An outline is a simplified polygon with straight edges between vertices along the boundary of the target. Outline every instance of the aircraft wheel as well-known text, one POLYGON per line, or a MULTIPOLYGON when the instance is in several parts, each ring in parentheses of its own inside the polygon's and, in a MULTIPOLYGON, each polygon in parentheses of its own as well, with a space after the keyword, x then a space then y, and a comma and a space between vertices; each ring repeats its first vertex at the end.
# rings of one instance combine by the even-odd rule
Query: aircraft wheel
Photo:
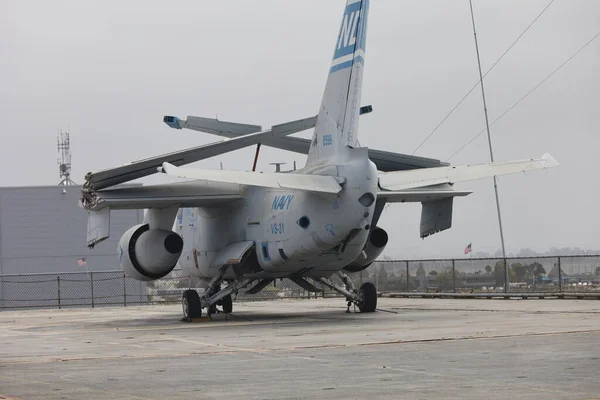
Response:
POLYGON ((368 282, 363 284, 360 288, 360 292, 362 300, 358 305, 360 312, 375 312, 377 305, 377 291, 375 285, 372 283, 368 282))
POLYGON ((221 303, 222 307, 223 313, 229 314, 232 312, 233 308, 233 304, 231 295, 228 295, 221 300, 222 304, 221 303))
POLYGON ((188 319, 201 317, 201 305, 200 298, 196 290, 185 290, 182 297, 182 305, 184 318, 188 319))

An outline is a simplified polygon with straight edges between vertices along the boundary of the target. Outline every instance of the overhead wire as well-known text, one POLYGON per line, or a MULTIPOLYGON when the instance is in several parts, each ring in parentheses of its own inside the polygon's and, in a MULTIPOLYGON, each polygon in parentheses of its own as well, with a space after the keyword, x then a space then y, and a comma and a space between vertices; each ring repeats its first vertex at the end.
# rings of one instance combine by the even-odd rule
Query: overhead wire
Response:
MULTIPOLYGON (((582 51, 590 44, 596 39, 600 36, 600 32, 599 32, 587 42, 555 69, 541 81, 536 85, 528 92, 506 110, 498 117, 490 123, 490 127, 506 115, 549 79, 555 74, 582 51)), ((484 128, 461 147, 446 159, 445 161, 449 160, 465 148, 486 131, 487 128, 484 128)))
MULTIPOLYGON (((487 71, 484 75, 482 79, 486 77, 516 44, 535 23, 545 12, 552 4, 556 0, 551 0, 544 8, 525 29, 512 43, 494 63, 487 71)), ((451 110, 446 115, 428 135, 417 147, 412 153, 413 156, 435 133, 440 127, 454 112, 464 101, 479 84, 480 84, 481 80, 478 80, 472 87, 451 110)))

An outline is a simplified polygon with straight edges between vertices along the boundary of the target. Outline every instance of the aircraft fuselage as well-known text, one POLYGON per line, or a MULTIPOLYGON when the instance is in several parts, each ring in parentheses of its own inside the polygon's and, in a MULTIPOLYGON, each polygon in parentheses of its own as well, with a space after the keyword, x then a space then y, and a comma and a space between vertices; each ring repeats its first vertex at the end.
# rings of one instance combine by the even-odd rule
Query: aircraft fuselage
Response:
MULTIPOLYGON (((181 211, 176 228, 184 240, 184 248, 180 260, 180 266, 189 274, 203 278, 210 278, 216 274, 219 266, 213 262, 217 254, 230 243, 253 241, 258 263, 264 272, 274 277, 284 277, 299 274, 303 276, 328 276, 352 262, 361 252, 367 240, 373 215, 377 190, 377 173, 375 165, 366 156, 366 149, 351 149, 351 158, 345 162, 311 167, 311 173, 336 176, 344 179, 341 192, 335 195, 327 195, 306 191, 272 189, 257 187, 248 187, 244 200, 224 208, 203 208, 185 209, 181 211)), ((233 271, 229 271, 227 278, 233 278, 233 271)))

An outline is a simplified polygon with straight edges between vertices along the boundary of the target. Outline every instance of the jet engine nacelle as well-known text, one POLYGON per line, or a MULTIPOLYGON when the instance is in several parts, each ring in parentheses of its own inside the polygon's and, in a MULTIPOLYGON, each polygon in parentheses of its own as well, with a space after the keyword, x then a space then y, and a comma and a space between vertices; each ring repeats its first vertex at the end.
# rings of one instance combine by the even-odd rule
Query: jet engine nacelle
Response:
POLYGON ((370 266, 375 259, 382 253, 388 241, 388 237, 387 233, 383 228, 375 227, 370 233, 366 246, 358 257, 351 263, 345 267, 343 269, 349 272, 358 272, 363 270, 370 266))
POLYGON ((150 229, 148 224, 134 226, 124 233, 120 240, 118 248, 118 254, 121 267, 126 275, 137 280, 146 281, 159 279, 170 273, 175 267, 183 249, 183 240, 178 234, 169 230, 155 229, 150 229))

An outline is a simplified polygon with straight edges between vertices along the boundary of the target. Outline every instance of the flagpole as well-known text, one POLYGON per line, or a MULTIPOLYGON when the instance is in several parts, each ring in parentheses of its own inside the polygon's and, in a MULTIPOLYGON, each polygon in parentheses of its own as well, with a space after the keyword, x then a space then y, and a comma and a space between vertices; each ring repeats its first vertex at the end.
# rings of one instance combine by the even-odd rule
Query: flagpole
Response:
POLYGON ((472 246, 471 248, 471 252, 469 254, 470 260, 471 258, 471 263, 473 271, 475 274, 474 267, 474 261, 472 257, 472 246))

